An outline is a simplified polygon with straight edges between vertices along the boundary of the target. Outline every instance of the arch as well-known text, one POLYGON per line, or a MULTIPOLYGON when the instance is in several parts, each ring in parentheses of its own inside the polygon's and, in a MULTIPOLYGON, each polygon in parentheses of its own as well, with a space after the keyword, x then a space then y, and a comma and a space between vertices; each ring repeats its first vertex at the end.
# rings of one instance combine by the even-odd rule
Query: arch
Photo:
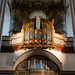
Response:
POLYGON ((44 49, 30 49, 26 50, 23 54, 19 56, 17 60, 15 61, 14 65, 13 70, 16 70, 17 66, 23 61, 29 57, 36 55, 39 55, 44 56, 52 61, 57 65, 60 70, 62 69, 62 65, 58 58, 54 55, 48 50, 44 49))

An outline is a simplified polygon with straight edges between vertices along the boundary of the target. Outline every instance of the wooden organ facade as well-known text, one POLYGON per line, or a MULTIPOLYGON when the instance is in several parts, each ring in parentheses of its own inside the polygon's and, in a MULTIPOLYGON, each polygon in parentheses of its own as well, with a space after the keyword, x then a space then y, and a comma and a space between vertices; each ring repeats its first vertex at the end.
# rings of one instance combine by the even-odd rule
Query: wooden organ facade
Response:
POLYGON ((55 33, 54 24, 54 19, 50 22, 49 23, 48 19, 43 19, 41 18, 40 20, 41 24, 40 22, 40 26, 39 30, 37 27, 36 29, 36 18, 31 18, 33 19, 29 19, 27 23, 24 19, 23 21, 23 25, 21 31, 22 32, 17 33, 13 33, 13 36, 3 36, 2 41, 2 52, 14 52, 14 51, 22 49, 22 48, 26 50, 27 49, 34 49, 32 48, 41 49, 50 49, 48 50, 54 49, 58 51, 64 52, 68 53, 69 51, 70 53, 73 52, 74 48, 73 42, 73 38, 71 37, 64 37, 64 34, 61 34, 55 33))
POLYGON ((24 39, 23 46, 21 47, 28 48, 50 48, 54 47, 53 44, 53 36, 55 31, 54 30, 54 25, 53 27, 54 21, 50 22, 49 23, 47 19, 40 19, 41 21, 41 26, 43 26, 39 29, 35 29, 35 19, 32 19, 28 22, 23 22, 23 26, 21 31, 23 34, 23 41, 24 39))

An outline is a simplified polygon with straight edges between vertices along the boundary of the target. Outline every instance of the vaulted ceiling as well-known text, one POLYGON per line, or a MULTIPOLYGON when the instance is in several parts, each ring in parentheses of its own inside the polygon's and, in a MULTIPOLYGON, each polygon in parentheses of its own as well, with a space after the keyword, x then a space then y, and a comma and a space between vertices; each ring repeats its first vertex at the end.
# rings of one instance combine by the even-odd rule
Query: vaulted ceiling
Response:
POLYGON ((56 2, 61 1, 63 0, 16 0, 18 3, 18 1, 22 2, 23 1, 27 1, 31 2, 40 1, 45 3, 53 1, 56 2))
POLYGON ((24 10, 26 9, 27 11, 30 11, 30 9, 34 11, 34 10, 42 10, 42 11, 46 11, 47 12, 48 11, 49 12, 50 10, 57 11, 60 9, 60 10, 64 10, 64 5, 63 5, 64 0, 8 0, 10 6, 10 8, 15 9, 17 8, 18 9, 18 8, 21 8, 21 9, 26 8, 24 10), (13 2, 13 3, 12 2, 13 2), (55 9, 56 9, 56 10, 55 9), (57 10, 58 9, 58 10, 57 10))
POLYGON ((35 2, 35 1, 39 1, 45 3, 52 2, 52 1, 56 3, 57 2, 63 2, 65 0, 8 0, 10 5, 12 5, 10 4, 14 1, 16 2, 20 2, 20 3, 24 1, 35 2))

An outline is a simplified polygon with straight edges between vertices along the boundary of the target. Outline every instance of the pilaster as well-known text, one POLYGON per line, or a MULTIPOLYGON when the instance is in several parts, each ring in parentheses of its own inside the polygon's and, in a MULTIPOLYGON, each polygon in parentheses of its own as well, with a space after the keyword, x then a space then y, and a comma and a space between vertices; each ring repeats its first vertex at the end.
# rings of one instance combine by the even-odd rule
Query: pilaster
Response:
POLYGON ((75 0, 69 0, 70 9, 71 13, 71 19, 73 31, 73 35, 74 43, 74 52, 75 50, 75 0))
POLYGON ((1 0, 1 4, 0 7, 1 5, 0 14, 0 50, 1 52, 1 48, 2 36, 2 32, 4 19, 5 12, 6 2, 8 0, 1 0))

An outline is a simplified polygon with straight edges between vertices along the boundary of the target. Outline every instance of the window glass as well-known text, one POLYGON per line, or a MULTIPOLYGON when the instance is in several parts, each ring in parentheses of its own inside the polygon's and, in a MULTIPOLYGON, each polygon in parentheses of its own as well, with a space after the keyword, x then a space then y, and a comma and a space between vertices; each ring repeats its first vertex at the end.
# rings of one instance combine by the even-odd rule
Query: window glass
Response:
POLYGON ((19 65, 19 70, 26 70, 27 66, 27 61, 23 62, 23 63, 19 65))
POLYGON ((52 61, 48 61, 48 64, 49 70, 58 70, 58 68, 52 61))
POLYGON ((30 60, 30 69, 34 69, 34 60, 30 60))
POLYGON ((35 61, 35 69, 40 69, 40 61, 41 60, 37 59, 35 61))
POLYGON ((42 60, 42 69, 46 69, 46 60, 42 60))

